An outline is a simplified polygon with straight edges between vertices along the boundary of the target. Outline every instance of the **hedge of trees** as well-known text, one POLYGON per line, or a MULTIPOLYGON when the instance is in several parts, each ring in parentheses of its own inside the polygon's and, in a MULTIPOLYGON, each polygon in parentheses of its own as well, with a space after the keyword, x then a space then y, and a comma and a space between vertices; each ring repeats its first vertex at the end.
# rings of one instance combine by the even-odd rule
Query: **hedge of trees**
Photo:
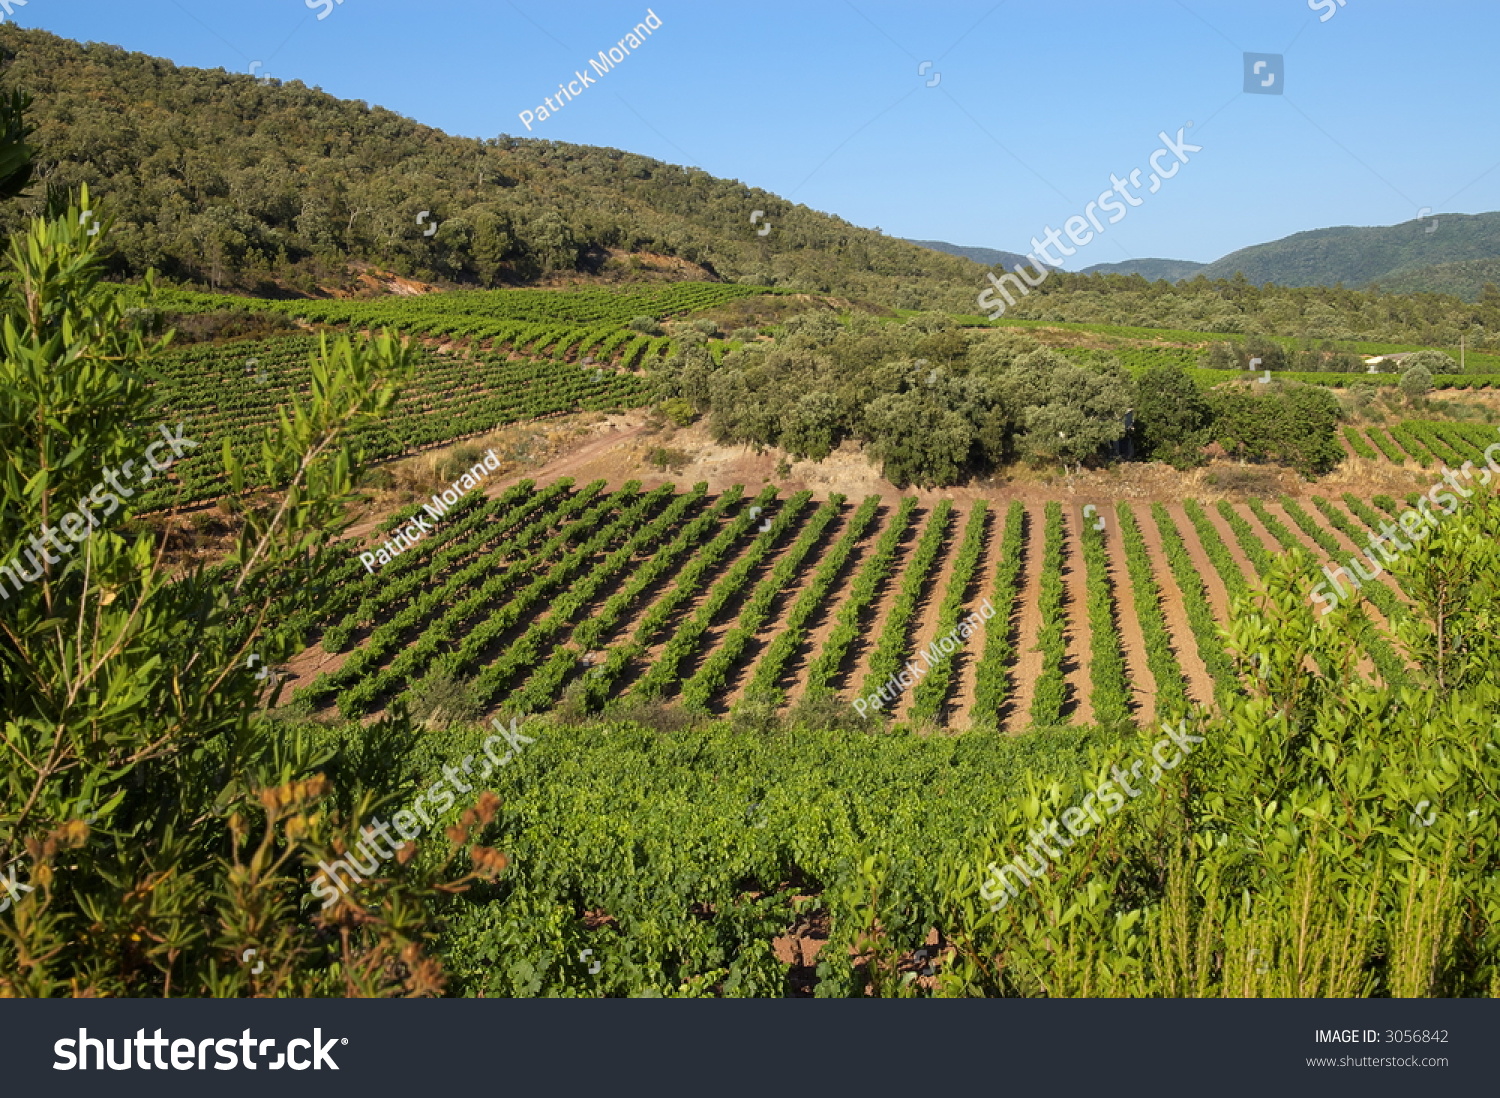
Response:
POLYGON ((1212 415, 1211 431, 1214 439, 1232 455, 1251 461, 1269 461, 1288 465, 1309 478, 1333 470, 1345 456, 1337 435, 1341 413, 1337 397, 1322 387, 1282 383, 1266 386, 1252 383, 1253 388, 1240 387, 1210 390, 1206 399, 1212 415))
POLYGON ((1286 464, 1309 476, 1331 470, 1344 455, 1337 437, 1338 399, 1320 387, 1285 382, 1204 392, 1184 369, 1167 364, 1135 376, 1112 356, 1077 362, 1015 331, 975 333, 940 314, 919 314, 898 325, 858 315, 841 319, 823 310, 792 317, 774 342, 747 344, 716 362, 707 347, 687 344, 658 367, 661 394, 706 415, 716 441, 780 448, 801 459, 821 461, 846 441, 858 442, 896 486, 950 486, 1016 461, 1066 468, 1115 460, 1135 441, 1137 455, 1186 467, 1202 463, 1210 440, 1245 460, 1286 464), (1134 410, 1133 439, 1127 440, 1127 414, 1134 410))
POLYGON ((857 316, 842 322, 828 313, 811 313, 789 319, 781 338, 732 351, 717 366, 706 349, 688 347, 661 366, 663 392, 708 415, 709 427, 718 441, 781 447, 800 459, 822 460, 847 440, 862 441, 887 478, 900 487, 950 485, 1017 459, 1074 465, 1099 457, 1125 434, 1124 418, 1135 397, 1134 380, 1116 361, 1087 369, 1017 333, 971 333, 943 315, 921 314, 897 325, 857 316))

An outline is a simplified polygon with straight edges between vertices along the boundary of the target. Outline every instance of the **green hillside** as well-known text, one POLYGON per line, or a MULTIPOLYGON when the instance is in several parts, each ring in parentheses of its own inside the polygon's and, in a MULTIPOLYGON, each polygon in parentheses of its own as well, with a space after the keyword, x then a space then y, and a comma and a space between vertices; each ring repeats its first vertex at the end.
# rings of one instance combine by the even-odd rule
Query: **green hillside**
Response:
POLYGON ((1484 294, 1486 285, 1500 285, 1500 257, 1469 260, 1399 269, 1380 279, 1379 288, 1393 292, 1413 293, 1420 292, 1448 294, 1472 301, 1479 300, 1484 294))
MULTIPOLYGON (((1238 250, 1204 267, 1200 273, 1208 279, 1231 278, 1238 272, 1254 283, 1274 282, 1286 286, 1336 285, 1361 286, 1384 282, 1395 273, 1443 264, 1500 258, 1500 212, 1474 215, 1440 214, 1435 225, 1432 219, 1414 220, 1391 226, 1361 227, 1346 226, 1299 232, 1283 239, 1238 250)), ((1410 285, 1411 289, 1436 289, 1426 285, 1410 285)))
MULTIPOLYGON (((357 286, 351 265, 365 265, 440 284, 504 286, 585 273, 618 280, 646 277, 707 278, 881 300, 908 307, 967 307, 984 272, 966 260, 935 253, 729 180, 618 150, 505 137, 481 140, 451 136, 381 108, 333 97, 303 84, 184 67, 105 44, 86 44, 5 24, 0 32, 9 85, 34 95, 40 177, 55 189, 88 183, 115 225, 107 258, 113 276, 130 278, 153 266, 169 278, 206 287, 282 295, 357 286), (772 231, 762 237, 750 219, 760 209, 772 231)), ((0 212, 0 232, 14 231, 42 206, 41 194, 0 212)))

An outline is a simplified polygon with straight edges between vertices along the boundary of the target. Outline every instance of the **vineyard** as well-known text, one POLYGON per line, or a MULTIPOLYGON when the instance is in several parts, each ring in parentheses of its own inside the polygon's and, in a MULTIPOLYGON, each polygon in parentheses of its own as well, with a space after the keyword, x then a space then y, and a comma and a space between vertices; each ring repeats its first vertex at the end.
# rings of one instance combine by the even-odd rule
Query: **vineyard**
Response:
MULTIPOLYGON (((326 325, 340 331, 390 330, 419 339, 414 368, 393 416, 383 423, 359 429, 354 438, 372 460, 388 460, 514 423, 583 411, 614 411, 641 406, 651 401, 650 367, 676 350, 676 338, 641 322, 680 318, 774 290, 721 283, 677 283, 635 290, 526 290, 472 291, 363 300, 265 300, 173 290, 158 290, 156 307, 180 314, 257 310, 285 315, 305 326, 326 325)), ((216 471, 222 444, 254 445, 292 391, 307 393, 305 365, 317 342, 312 334, 200 344, 170 353, 160 362, 158 411, 162 423, 191 422, 198 450, 174 469, 173 478, 146 496, 147 507, 200 503, 222 495, 226 484, 216 471)), ((1481 450, 1497 437, 1492 428, 1473 422, 1411 420, 1396 425, 1342 427, 1344 443, 1355 456, 1423 467, 1462 462, 1458 454, 1481 450)), ((1116 358, 1134 373, 1160 365, 1180 366, 1206 388, 1243 373, 1199 368, 1197 348, 1155 345, 1062 349, 1065 356, 1088 367, 1116 358)), ((1210 334, 1075 324, 1082 331, 1118 338, 1208 339, 1210 334)), ((1048 635, 1045 677, 1036 704, 1040 718, 1056 707, 1057 638, 1048 635)), ((1328 385, 1367 381, 1393 384, 1397 375, 1281 374, 1276 376, 1328 385)), ((1438 375, 1435 387, 1486 387, 1488 374, 1438 375)), ((716 363, 741 342, 710 338, 707 345, 716 363)), ((139 291, 123 288, 115 291, 132 303, 139 291)), ((889 652, 877 664, 889 666, 889 652)))
MULTIPOLYGON (((358 719, 422 700, 451 682, 476 711, 543 712, 567 700, 585 711, 664 700, 710 715, 862 700, 861 717, 1004 729, 1165 719, 1241 691, 1246 670, 1225 651, 1218 630, 1230 604, 1285 551, 1302 547, 1331 562, 1356 553, 1375 512, 1358 499, 1203 504, 1190 499, 1171 505, 1012 503, 1002 521, 985 504, 849 501, 836 494, 818 505, 808 493, 679 491, 563 480, 463 502, 430 538, 374 576, 343 560, 329 574, 330 588, 287 609, 324 665, 296 688, 300 704, 358 719), (984 603, 998 611, 956 651, 939 652, 935 644, 984 603)), ((686 315, 762 291, 750 287, 688 282, 633 292, 488 291, 387 299, 250 303, 309 323, 368 330, 387 327, 425 337, 395 415, 357 431, 354 441, 377 461, 513 423, 574 412, 642 406, 652 395, 646 376, 625 371, 670 352, 671 337, 638 331, 632 321, 686 315)), ((161 420, 190 422, 201 447, 148 502, 211 500, 226 488, 215 468, 223 442, 250 446, 304 376, 318 336, 298 335, 189 347, 164 359, 157 384, 161 420)), ((1351 454, 1420 468, 1457 467, 1478 457, 1495 433, 1479 422, 1410 421, 1341 428, 1351 454)), ((1086 366, 1114 356, 1134 371, 1168 362, 1211 382, 1190 348, 1065 349, 1086 366)), ((1393 684, 1406 678, 1392 645, 1372 632, 1364 643, 1364 668, 1393 684)), ((1378 579, 1363 588, 1372 615, 1387 623, 1404 617, 1403 595, 1378 579)), ((167 290, 163 306, 188 313, 246 305, 245 300, 167 290)), ((1098 334, 1137 338, 1151 330, 1095 327, 1098 334)))
POLYGON ((1423 468, 1460 467, 1466 460, 1482 464, 1482 454, 1489 446, 1500 442, 1500 431, 1495 426, 1473 422, 1408 420, 1388 426, 1345 426, 1342 433, 1352 453, 1359 457, 1374 460, 1383 459, 1401 464, 1412 463, 1423 468))
MULTIPOLYGON (((586 411, 619 411, 648 404, 653 392, 647 368, 674 350, 673 337, 638 331, 630 322, 680 317, 770 290, 718 283, 677 283, 630 292, 587 290, 564 293, 539 290, 474 291, 372 300, 275 301, 173 290, 157 291, 156 308, 181 314, 253 310, 282 313, 306 325, 326 325, 337 331, 390 331, 415 338, 413 368, 394 411, 383 422, 356 429, 351 440, 373 461, 389 460, 514 423, 586 411)), ((198 449, 174 467, 172 480, 143 497, 148 510, 210 501, 227 490, 218 457, 225 442, 253 454, 263 432, 294 392, 305 397, 309 390, 308 360, 319 344, 311 334, 193 344, 163 356, 156 364, 157 415, 162 423, 188 422, 198 449)), ((714 339, 708 345, 716 360, 739 342, 714 339)), ((115 291, 129 303, 138 303, 139 290, 124 288, 115 291)))
MULTIPOLYGON (((431 38, 456 75, 448 24, 409 20, 388 42, 365 13, 239 28, 162 24, 180 53, 276 73, 181 68, 132 48, 7 26, 0 193, 13 235, 0 276, 0 998, 1500 998, 1500 291, 1387 293, 1370 280, 1473 289, 1500 251, 1500 213, 1244 248, 1246 271, 1171 281, 1054 270, 1016 283, 1008 320, 966 313, 1004 288, 985 250, 887 236, 756 187, 631 152, 562 140, 579 118, 524 135, 450 139, 376 101, 339 104, 313 82, 331 63, 411 84, 407 65, 378 62, 431 38)), ((350 1070, 382 1080, 433 1073, 329 1015, 306 1041, 196 1041, 135 1025, 134 1060, 161 1070, 169 1039, 173 1068, 350 1070)), ((679 103, 695 40, 670 29, 583 108, 628 136, 645 115, 610 106, 631 85, 679 103)), ((122 1070, 123 1028, 29 1041, 53 1070, 122 1070)), ((861 129, 834 150, 793 149, 837 203, 878 139, 861 129)), ((460 45, 535 48, 549 32, 513 5, 460 45)), ((1298 1049, 1376 1031, 1281 1027, 1280 1071, 1303 1077, 1298 1049)), ((958 15, 971 59, 1017 12, 958 15)), ((848 35, 812 35, 862 66, 872 30, 861 11, 848 35)), ((664 24, 653 14, 598 56, 600 76, 664 24)), ((1189 36, 1168 56, 1191 55, 1213 29, 1168 10, 1189 36)), ((1183 127, 1148 159, 1188 161, 1183 127)), ((1184 1059, 1190 1078, 1214 1077, 1213 1048, 1184 1059)), ((1176 260, 1102 268, 1186 271, 1176 260)))
MULTIPOLYGON (((313 647, 294 690, 301 705, 362 719, 399 703, 418 710, 436 682, 458 689, 476 710, 538 714, 564 704, 595 712, 619 705, 672 702, 705 714, 765 712, 839 700, 867 721, 908 720, 958 727, 1025 728, 1168 719, 1241 693, 1254 668, 1226 651, 1219 629, 1231 605, 1288 549, 1310 552, 1306 586, 1321 578, 1320 567, 1349 560, 1403 505, 1391 499, 1326 498, 1136 504, 1011 503, 1002 520, 984 503, 848 500, 836 494, 818 504, 808 492, 680 490, 558 480, 542 487, 525 481, 491 498, 473 497, 449 514, 431 536, 372 576, 357 564, 358 545, 286 613, 306 622, 313 647), (937 645, 987 602, 996 613, 951 651, 937 645), (1016 682, 1018 663, 1039 656, 1032 682, 1016 682), (1069 597, 1068 574, 1078 575, 1083 598, 1069 597)), ((1408 670, 1391 643, 1371 629, 1359 642, 1366 672, 1392 685, 1406 682, 1408 670)), ((1406 617, 1405 594, 1386 577, 1363 585, 1368 616, 1385 624, 1406 617)))
MULTIPOLYGON (((644 377, 601 367, 585 367, 554 361, 523 361, 482 354, 471 357, 441 354, 419 346, 401 396, 386 420, 354 429, 350 439, 373 460, 387 460, 512 423, 584 411, 615 411, 646 404, 651 387, 644 377)), ((291 336, 189 347, 158 360, 157 411, 162 423, 187 422, 187 434, 200 445, 173 468, 175 482, 144 497, 143 508, 162 508, 175 501, 188 504, 210 500, 226 492, 219 455, 226 442, 247 453, 256 453, 261 435, 293 392, 306 397, 310 386, 308 359, 318 348, 317 336, 291 336)))
MULTIPOLYGON (((527 289, 453 292, 362 300, 267 300, 175 290, 158 291, 156 308, 184 314, 250 310, 280 314, 305 324, 324 324, 352 330, 390 330, 499 354, 638 369, 670 353, 675 344, 668 335, 650 335, 629 326, 640 317, 658 321, 684 317, 742 298, 777 292, 763 288, 723 283, 676 283, 632 291, 590 289, 565 292, 527 289)), ((136 290, 121 290, 126 299, 136 300, 136 290)), ((712 346, 721 353, 728 341, 713 341, 712 346)))

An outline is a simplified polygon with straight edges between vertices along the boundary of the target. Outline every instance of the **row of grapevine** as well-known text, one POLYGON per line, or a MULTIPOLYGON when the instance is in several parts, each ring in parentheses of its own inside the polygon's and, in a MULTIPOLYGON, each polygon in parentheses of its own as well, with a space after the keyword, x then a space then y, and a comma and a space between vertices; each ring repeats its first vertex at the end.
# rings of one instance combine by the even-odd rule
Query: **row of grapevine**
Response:
MULTIPOLYGON (((661 697, 678 679, 680 666, 696 649, 699 641, 719 612, 746 584, 811 498, 811 491, 802 491, 791 497, 771 521, 771 528, 755 540, 747 551, 710 590, 707 598, 693 615, 683 620, 656 659, 632 689, 632 693, 647 698, 661 697)), ((819 538, 823 527, 837 515, 837 505, 826 504, 815 513, 814 519, 797 543, 798 559, 810 551, 814 540, 806 540, 807 531, 814 531, 819 538)))
POLYGON ((1347 426, 1343 428, 1343 435, 1356 455, 1362 458, 1373 460, 1377 458, 1377 453, 1366 440, 1355 428, 1347 426))
MULTIPOLYGON (((742 512, 711 541, 699 549, 688 563, 678 570, 672 591, 652 605, 639 621, 629 642, 613 646, 604 663, 592 669, 584 679, 583 700, 593 710, 603 704, 615 681, 633 661, 645 654, 653 640, 679 608, 695 595, 712 577, 718 567, 734 548, 741 544, 757 513, 776 498, 776 488, 768 485, 757 498, 754 506, 742 512)), ((758 543, 775 534, 778 530, 774 525, 770 534, 761 534, 758 543)))
MULTIPOLYGON (((583 411, 616 411, 649 403, 654 391, 651 381, 633 375, 556 363, 436 355, 423 348, 414 348, 414 368, 397 402, 383 419, 355 427, 349 434, 350 443, 375 461, 387 460, 497 429, 508 424, 583 411)), ((262 436, 296 395, 306 395, 310 386, 309 358, 320 348, 316 337, 290 336, 189 348, 163 357, 157 365, 155 417, 168 425, 186 422, 197 447, 173 465, 168 481, 139 496, 138 505, 146 511, 215 499, 228 489, 219 458, 226 443, 241 454, 258 452, 262 436)))
MULTIPOLYGON (((600 590, 615 580, 647 547, 670 534, 707 493, 707 482, 699 482, 690 492, 675 496, 671 484, 658 489, 652 496, 670 496, 671 502, 653 521, 635 528, 627 540, 581 577, 568 585, 565 592, 548 600, 546 615, 533 620, 527 630, 491 662, 475 681, 478 700, 483 700, 509 687, 515 675, 543 661, 557 646, 558 637, 591 603, 600 590)), ((480 657, 485 639, 472 633, 461 648, 438 659, 433 668, 457 675, 480 657)), ((484 623, 494 633, 503 627, 503 617, 497 615, 484 623)), ((619 523, 627 532, 637 516, 627 511, 619 523)))
MULTIPOLYGON (((988 506, 983 500, 976 502, 970 514, 939 613, 932 652, 959 627, 959 620, 975 576, 988 524, 988 506)), ((952 679, 956 652, 939 651, 913 692, 912 716, 919 720, 940 720, 952 679)))
POLYGON ((1226 695, 1238 689, 1239 679, 1232 660, 1225 649, 1218 622, 1211 605, 1205 582, 1193 562, 1180 533, 1164 505, 1154 502, 1151 509, 1161 540, 1162 548, 1181 594, 1189 625, 1195 639, 1199 655, 1214 683, 1216 697, 1222 701, 1226 695))
MULTIPOLYGON (((1376 634, 1373 628, 1366 628, 1361 639, 1365 650, 1377 670, 1389 684, 1398 685, 1405 682, 1404 664, 1399 655, 1384 638, 1376 634)), ((1249 505, 1276 541, 1289 550, 1306 552, 1305 546, 1287 527, 1272 516, 1260 501, 1252 499, 1249 505)), ((1309 577, 1315 581, 1318 573, 1315 565, 1309 565, 1309 577)), ((1372 603, 1378 596, 1374 596, 1372 587, 1367 589, 1372 593, 1372 603)), ((1391 592, 1377 583, 1387 595, 1391 592)))
POLYGON ((735 485, 719 496, 708 510, 682 527, 670 543, 660 548, 646 560, 631 567, 629 581, 607 599, 597 613, 585 618, 574 627, 569 645, 560 645, 508 700, 506 708, 519 713, 537 712, 551 707, 570 676, 587 666, 582 657, 599 645, 603 638, 613 631, 649 588, 671 573, 678 560, 710 536, 725 514, 743 498, 743 487, 735 485))
MULTIPOLYGON (((155 302, 158 308, 181 312, 206 312, 254 309, 281 313, 309 321, 406 330, 417 324, 476 317, 492 321, 583 326, 605 323, 623 324, 640 315, 660 319, 712 308, 738 298, 783 292, 778 290, 731 283, 677 282, 657 286, 552 290, 531 288, 463 291, 364 300, 344 299, 271 300, 159 288, 155 302)), ((121 287, 118 291, 136 305, 142 300, 138 287, 121 287)))
POLYGON ((1493 424, 1483 424, 1475 422, 1458 421, 1434 424, 1458 451, 1464 452, 1473 451, 1475 463, 1489 460, 1483 455, 1500 441, 1500 429, 1493 424))
MULTIPOLYGON (((508 600, 505 605, 472 626, 459 649, 449 656, 454 671, 481 661, 484 652, 505 633, 519 625, 526 613, 554 606, 560 592, 587 582, 580 574, 590 567, 594 557, 617 542, 628 543, 658 505, 673 494, 672 485, 663 485, 620 513, 617 518, 508 600)), ((547 630, 539 629, 518 638, 508 650, 486 664, 473 683, 476 703, 489 707, 510 684, 514 676, 534 659, 530 646, 541 644, 547 630)), ((655 519, 646 523, 647 527, 660 529, 655 519)))
MULTIPOLYGON (((1375 540, 1370 534, 1382 534, 1381 526, 1400 530, 1404 528, 1385 519, 1351 494, 1345 492, 1343 499, 1350 512, 1368 528, 1368 532, 1360 530, 1329 501, 1318 496, 1312 497, 1315 505, 1328 518, 1329 522, 1358 545, 1362 536, 1373 553, 1375 540)), ((1377 587, 1373 583, 1363 589, 1370 597, 1372 602, 1393 623, 1410 616, 1407 606, 1382 583, 1377 587)))
POLYGON ((943 499, 935 505, 912 557, 903 575, 896 597, 884 623, 879 641, 871 657, 861 695, 867 697, 882 689, 902 669, 909 647, 909 633, 917 605, 946 539, 952 511, 952 501, 943 499))
POLYGON ((1336 557, 1344 550, 1336 538, 1318 524, 1314 518, 1301 507, 1290 496, 1282 495, 1278 501, 1284 511, 1305 535, 1326 552, 1336 557))
POLYGON ((1406 460, 1406 456, 1381 428, 1371 426, 1366 429, 1367 436, 1387 460, 1400 464, 1406 460))
POLYGON ((1430 453, 1408 421, 1397 424, 1389 429, 1390 436, 1410 457, 1424 467, 1429 467, 1433 460, 1430 453))
POLYGON ((1378 514, 1371 510, 1361 501, 1351 493, 1344 493, 1342 498, 1352 513, 1369 527, 1373 531, 1379 532, 1380 528, 1384 521, 1378 514))
POLYGON ((1468 448, 1461 439, 1455 440, 1446 429, 1447 424, 1415 421, 1408 425, 1412 432, 1434 456, 1440 462, 1457 468, 1467 460, 1465 454, 1468 448))
POLYGON ((1011 503, 1001 544, 999 561, 990 599, 997 612, 986 624, 984 652, 976 667, 974 704, 971 713, 971 724, 992 726, 998 723, 1001 710, 1013 687, 1012 667, 1016 646, 1013 608, 1020 593, 1027 515, 1023 504, 1018 500, 1011 503))
POLYGON ((366 577, 368 594, 352 614, 325 636, 324 647, 337 643, 361 625, 385 618, 366 638, 364 646, 333 675, 320 694, 352 681, 383 658, 387 650, 397 644, 405 631, 423 619, 432 608, 468 589, 474 582, 483 580, 499 590, 511 581, 508 576, 538 559, 544 559, 563 544, 573 527, 567 525, 592 502, 595 508, 582 521, 587 522, 607 512, 609 505, 595 502, 605 484, 598 480, 575 493, 548 490, 535 494, 528 504, 465 539, 462 525, 446 531, 445 549, 431 558, 432 571, 420 568, 414 559, 408 576, 393 575, 390 583, 382 583, 384 568, 366 577), (445 566, 465 559, 468 563, 454 572, 445 570, 445 566), (391 612, 400 602, 406 602, 399 611, 391 612))
POLYGON ((1224 584, 1231 603, 1247 590, 1247 582, 1230 551, 1207 515, 1196 500, 1186 499, 1183 503, 1184 511, 1193 526, 1199 542, 1224 584))
POLYGON ((1264 576, 1271 566, 1273 559, 1248 523, 1227 501, 1219 500, 1216 506, 1221 516, 1229 526, 1242 550, 1251 564, 1257 576, 1264 576))
POLYGON ((1044 550, 1040 580, 1040 606, 1041 624, 1037 647, 1043 655, 1043 667, 1035 682, 1030 717, 1033 726, 1044 727, 1060 724, 1067 691, 1063 666, 1065 651, 1064 583, 1062 578, 1064 533, 1061 504, 1053 500, 1045 505, 1044 550))
POLYGON ((877 517, 881 502, 881 496, 873 495, 866 498, 850 520, 844 534, 820 562, 810 584, 799 597, 759 661, 746 693, 747 697, 779 706, 786 698, 779 684, 789 661, 806 638, 808 622, 829 596, 857 546, 877 517))
MULTIPOLYGON (((603 663, 589 671, 583 680, 582 701, 591 709, 597 709, 603 705, 615 682, 635 660, 645 655, 654 639, 680 607, 697 594, 714 576, 718 567, 743 540, 759 513, 776 498, 776 488, 768 485, 755 500, 753 506, 743 511, 712 540, 697 551, 676 573, 676 581, 670 591, 651 606, 638 622, 629 642, 613 646, 603 663)), ((760 534, 752 546, 776 538, 785 527, 774 524, 770 530, 760 534)), ((785 508, 778 519, 786 520, 785 508)))
POLYGON ((660 490, 640 498, 640 482, 630 482, 548 542, 544 549, 495 573, 477 572, 488 577, 471 589, 472 577, 453 578, 418 601, 429 609, 456 597, 441 616, 422 614, 426 619, 413 643, 388 664, 339 695, 339 710, 346 717, 365 713, 379 699, 423 674, 444 646, 457 646, 450 656, 453 665, 464 666, 476 658, 487 645, 516 623, 523 614, 571 577, 594 554, 615 537, 639 524, 665 497, 660 490), (589 531, 595 531, 583 544, 553 561, 553 554, 570 547, 589 531), (476 622, 476 615, 495 602, 501 606, 476 622), (541 565, 551 563, 545 573, 533 575, 541 565), (605 521, 617 509, 621 513, 612 521, 605 521))
POLYGON ((891 573, 900 544, 910 527, 918 501, 912 497, 905 497, 869 557, 860 568, 847 597, 840 607, 834 625, 815 660, 811 663, 807 677, 806 694, 810 696, 825 695, 832 691, 850 651, 860 632, 860 619, 872 605, 891 573))
MULTIPOLYGON (((1361 579, 1361 591, 1392 625, 1410 617, 1410 610, 1395 592, 1377 577, 1374 581, 1361 579)), ((1359 545, 1362 532, 1328 500, 1320 496, 1312 496, 1312 502, 1333 527, 1350 539, 1355 545, 1359 545)), ((1392 649, 1389 655, 1382 654, 1384 661, 1376 660, 1376 651, 1371 651, 1372 658, 1387 681, 1398 684, 1407 680, 1404 663, 1392 649)), ((1370 511, 1358 500, 1349 495, 1350 508, 1375 531, 1384 520, 1377 513, 1370 511)), ((1343 557, 1343 551, 1334 541, 1335 560, 1343 557)))
POLYGON ((326 629, 321 644, 328 653, 343 652, 358 629, 390 614, 393 607, 415 595, 437 575, 443 575, 451 565, 484 550, 498 537, 514 533, 514 538, 506 543, 513 552, 539 538, 552 524, 580 508, 604 488, 600 480, 571 495, 572 478, 562 478, 542 491, 533 492, 529 481, 480 506, 467 508, 458 522, 444 522, 439 539, 424 538, 375 572, 367 572, 361 580, 344 586, 331 597, 326 620, 332 621, 336 610, 358 597, 358 601, 339 622, 326 629), (551 507, 559 497, 565 497, 560 510, 548 512, 542 521, 531 518, 538 512, 551 507))
POLYGON ((689 707, 707 711, 711 698, 727 685, 730 672, 749 644, 770 619, 775 601, 791 584, 805 561, 837 517, 845 498, 835 493, 815 513, 796 541, 754 588, 733 626, 722 638, 714 651, 682 686, 682 699, 689 707))
POLYGON ((1186 714, 1189 704, 1185 678, 1173 649, 1162 606, 1162 593, 1156 582, 1146 543, 1128 502, 1120 501, 1117 510, 1137 616, 1143 635, 1147 664, 1156 686, 1155 719, 1159 722, 1180 718, 1186 714))
MULTIPOLYGON (((1435 459, 1441 463, 1457 467, 1470 460, 1480 461, 1479 454, 1497 439, 1494 429, 1476 423, 1418 420, 1408 420, 1389 428, 1389 437, 1378 426, 1365 428, 1369 439, 1388 460, 1399 463, 1411 458, 1426 467, 1435 459)), ((1345 427, 1345 435, 1359 456, 1373 458, 1378 455, 1354 428, 1345 427)))
POLYGON ((459 597, 475 582, 500 583, 496 590, 506 588, 533 567, 552 558, 609 515, 614 508, 637 494, 639 482, 632 482, 618 493, 604 497, 605 481, 596 480, 574 492, 543 489, 524 505, 493 520, 467 529, 462 525, 440 532, 442 549, 432 555, 424 568, 419 560, 412 561, 413 573, 384 584, 386 569, 394 569, 401 557, 362 580, 368 593, 348 619, 359 625, 383 616, 385 620, 366 640, 367 647, 376 634, 392 628, 405 629, 420 611, 459 597), (393 618, 388 616, 397 603, 405 603, 393 618))
MULTIPOLYGON (((412 583, 400 582, 390 585, 401 597, 412 596, 406 605, 374 628, 357 650, 334 672, 321 674, 298 693, 315 705, 350 687, 378 667, 387 654, 400 645, 407 631, 423 620, 444 598, 455 597, 476 579, 486 577, 491 590, 503 589, 511 579, 512 567, 502 567, 502 562, 523 559, 519 555, 581 507, 593 494, 587 489, 575 494, 548 492, 548 500, 564 497, 549 508, 548 513, 507 534, 497 542, 486 539, 480 554, 469 566, 437 583, 431 573, 416 573, 412 583)), ((333 627, 331 644, 347 641, 347 629, 342 625, 333 627)), ((390 607, 377 597, 360 603, 388 611, 390 607)), ((367 577, 376 593, 380 590, 376 574, 367 577)), ((595 494, 603 486, 601 481, 590 486, 595 494)))
POLYGON ((1111 727, 1127 719, 1130 712, 1131 693, 1115 609, 1116 596, 1113 582, 1109 574, 1105 536, 1100 523, 1084 521, 1080 528, 1086 580, 1086 598, 1091 637, 1089 670, 1091 685, 1090 703, 1095 724, 1111 727))

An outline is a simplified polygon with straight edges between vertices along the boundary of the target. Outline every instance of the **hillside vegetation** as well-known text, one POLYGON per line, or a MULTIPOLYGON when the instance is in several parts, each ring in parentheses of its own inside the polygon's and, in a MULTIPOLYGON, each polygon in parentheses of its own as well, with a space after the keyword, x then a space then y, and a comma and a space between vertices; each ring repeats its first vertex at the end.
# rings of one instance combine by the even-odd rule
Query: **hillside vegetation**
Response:
MULTIPOLYGON (((136 277, 152 266, 173 281, 273 294, 352 284, 350 262, 371 264, 413 278, 485 286, 511 285, 579 271, 629 278, 637 265, 617 253, 654 253, 699 266, 685 275, 887 300, 902 306, 960 306, 982 278, 979 268, 786 201, 758 188, 618 150, 506 137, 478 140, 447 135, 382 108, 336 98, 302 84, 186 67, 105 44, 84 44, 7 24, 0 27, 0 50, 9 83, 35 96, 39 175, 55 190, 87 183, 115 223, 105 261, 113 277, 136 277), (764 209, 774 232, 761 238, 749 216, 764 209), (439 230, 429 238, 416 216, 425 209, 439 230)), ((42 194, 0 211, 0 232, 13 232, 41 208, 42 194)))
POLYGON ((1075 274, 1056 272, 1039 287, 1007 309, 1003 321, 1040 320, 1219 333, 1251 333, 1311 340, 1409 342, 1457 349, 1461 337, 1472 347, 1500 347, 1500 290, 1488 285, 1476 304, 1436 293, 1398 294, 1342 287, 1257 285, 1241 277, 1211 281, 1206 276, 1179 283, 1152 282, 1139 275, 1075 274))
POLYGON ((1240 249, 1208 265, 1200 272, 1209 279, 1230 278, 1241 272, 1252 282, 1298 286, 1346 284, 1358 287, 1381 282, 1397 271, 1471 260, 1492 260, 1500 256, 1500 212, 1474 215, 1444 214, 1435 219, 1421 219, 1390 226, 1344 226, 1299 232, 1283 239, 1240 249))

